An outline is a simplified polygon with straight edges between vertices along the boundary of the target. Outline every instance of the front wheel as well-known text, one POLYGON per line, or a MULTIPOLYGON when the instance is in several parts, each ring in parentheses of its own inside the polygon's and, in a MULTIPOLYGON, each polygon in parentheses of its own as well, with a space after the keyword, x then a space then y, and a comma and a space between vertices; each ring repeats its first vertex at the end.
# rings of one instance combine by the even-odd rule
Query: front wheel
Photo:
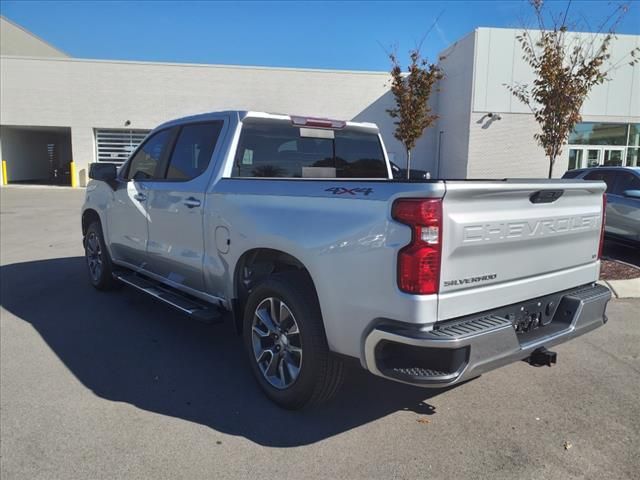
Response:
POLYGON ((113 289, 116 285, 116 281, 113 276, 113 265, 108 251, 105 246, 104 239, 100 223, 96 221, 91 224, 88 228, 84 240, 85 256, 90 282, 97 290, 108 290, 113 289))
POLYGON ((243 333, 245 345, 253 373, 265 394, 278 405, 287 409, 299 409, 312 404, 327 401, 335 394, 342 381, 344 369, 341 361, 329 352, 317 297, 307 276, 299 272, 285 272, 271 277, 252 291, 247 300, 244 313, 243 333))

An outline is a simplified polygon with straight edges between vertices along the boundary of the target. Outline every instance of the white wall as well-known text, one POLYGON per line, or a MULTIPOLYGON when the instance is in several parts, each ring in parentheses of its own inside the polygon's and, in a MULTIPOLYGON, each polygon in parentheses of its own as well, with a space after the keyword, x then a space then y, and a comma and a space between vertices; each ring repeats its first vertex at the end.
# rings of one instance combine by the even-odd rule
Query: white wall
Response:
MULTIPOLYGON (((476 46, 473 103, 473 111, 482 112, 530 113, 529 108, 511 95, 506 86, 519 83, 531 84, 535 75, 522 58, 522 50, 516 36, 522 33, 520 29, 477 28, 476 33, 476 46)), ((609 67, 613 68, 610 80, 601 85, 594 87, 582 109, 583 115, 608 116, 640 116, 640 63, 632 67, 628 65, 629 53, 635 48, 640 47, 640 35, 618 35, 611 45, 609 67)), ((578 33, 569 35, 569 44, 572 36, 578 36, 590 41, 592 34, 578 33)))
POLYGON ((430 129, 425 140, 427 150, 433 153, 432 169, 434 178, 438 176, 442 178, 462 178, 466 177, 469 143, 469 118, 471 111, 474 47, 475 43, 475 35, 473 31, 440 54, 445 57, 439 62, 445 76, 438 86, 438 90, 434 100, 434 110, 440 116, 434 127, 430 129), (439 169, 437 165, 438 157, 440 162, 439 169))
POLYGON ((378 122, 382 124, 385 142, 391 152, 403 152, 392 135, 393 127, 385 111, 393 100, 388 94, 388 74, 384 72, 361 72, 259 68, 182 64, 164 64, 66 59, 44 59, 0 57, 0 100, 3 125, 68 126, 72 128, 73 158, 79 170, 85 169, 95 158, 93 128, 122 128, 126 120, 130 120, 133 129, 150 129, 169 119, 202 112, 230 109, 246 109, 378 122))
MULTIPOLYGON (((546 177, 548 173, 548 161, 542 149, 532 137, 539 129, 528 107, 520 102, 507 90, 506 85, 532 82, 534 77, 530 67, 522 60, 521 47, 516 38, 521 30, 479 28, 476 32, 476 42, 473 99, 473 112, 470 116, 469 142, 467 176, 471 178, 536 177, 546 177), (485 114, 490 112, 499 113, 503 119, 492 122, 485 114)), ((582 109, 583 121, 634 123, 640 122, 640 65, 630 67, 625 61, 613 71, 611 80, 593 89, 582 109)), ((640 46, 640 36, 620 35, 611 48, 611 63, 616 64, 636 46, 640 46)), ((568 158, 566 148, 554 167, 554 176, 559 177, 566 171, 568 158)))
MULTIPOLYGON (((533 138, 533 133, 539 128, 531 114, 509 113, 501 113, 502 120, 492 120, 481 112, 473 112, 471 116, 469 139, 469 161, 467 173, 467 178, 502 178, 509 177, 532 178, 545 178, 548 174, 548 164, 543 149, 536 144, 533 138)), ((556 166, 555 171, 561 175, 565 172, 556 166)))

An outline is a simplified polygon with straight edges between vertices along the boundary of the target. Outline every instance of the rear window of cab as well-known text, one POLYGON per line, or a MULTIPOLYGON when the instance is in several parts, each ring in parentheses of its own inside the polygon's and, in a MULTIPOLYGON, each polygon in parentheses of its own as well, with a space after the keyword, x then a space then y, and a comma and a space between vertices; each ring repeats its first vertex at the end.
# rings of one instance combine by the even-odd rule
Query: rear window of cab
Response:
POLYGON ((383 150, 378 134, 348 127, 335 130, 299 127, 286 121, 259 119, 249 119, 244 121, 235 158, 233 172, 233 177, 310 178, 389 178, 383 150))

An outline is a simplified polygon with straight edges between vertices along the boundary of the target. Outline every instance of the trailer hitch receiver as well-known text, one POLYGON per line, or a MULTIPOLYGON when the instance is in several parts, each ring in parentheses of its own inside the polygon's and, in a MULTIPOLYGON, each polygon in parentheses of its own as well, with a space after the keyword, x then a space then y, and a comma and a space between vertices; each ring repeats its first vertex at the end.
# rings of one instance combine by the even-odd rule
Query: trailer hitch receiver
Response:
POLYGON ((548 366, 550 367, 556 364, 557 357, 557 353, 552 351, 547 350, 545 347, 540 347, 533 351, 529 359, 530 365, 535 366, 548 366))

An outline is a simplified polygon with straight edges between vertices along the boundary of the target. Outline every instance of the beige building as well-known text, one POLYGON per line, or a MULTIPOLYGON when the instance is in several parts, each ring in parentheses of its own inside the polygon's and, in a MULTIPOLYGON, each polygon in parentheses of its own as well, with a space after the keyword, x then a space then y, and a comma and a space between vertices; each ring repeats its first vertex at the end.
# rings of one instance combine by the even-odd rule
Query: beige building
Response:
MULTIPOLYGON (((94 60, 72 58, 6 19, 0 17, 0 151, 4 166, 2 183, 30 183, 84 186, 89 163, 100 161, 122 162, 150 129, 167 120, 196 113, 228 109, 248 109, 374 122, 379 125, 392 159, 404 167, 404 148, 393 138, 393 124, 386 111, 392 104, 387 72, 371 72, 94 60)), ((447 75, 432 103, 440 118, 436 125, 427 131, 414 152, 414 167, 429 170, 434 178, 546 177, 547 164, 543 153, 532 138, 536 125, 530 113, 509 94, 504 84, 529 80, 531 75, 520 58, 514 30, 479 28, 448 48, 442 65, 447 75)), ((585 123, 581 124, 555 173, 560 174, 568 167, 570 154, 575 166, 598 163, 636 163, 640 133, 640 68, 617 68, 611 81, 595 89, 584 107, 585 123)), ((614 46, 613 57, 640 45, 640 36, 620 36, 614 46)))
MULTIPOLYGON (((441 162, 439 175, 448 178, 547 177, 548 164, 543 151, 532 138, 538 128, 529 108, 510 94, 506 85, 531 84, 534 78, 532 71, 522 58, 521 48, 516 37, 522 31, 511 29, 478 28, 443 52, 446 57, 442 64, 447 76, 434 103, 434 108, 440 116, 440 122, 426 135, 429 140, 428 151, 436 152, 436 165, 427 167, 438 172, 437 159, 441 162)), ((640 48, 640 35, 619 35, 611 46, 611 79, 593 89, 582 108, 583 122, 577 126, 554 169, 554 174, 560 177, 567 169, 597 165, 639 165, 640 129, 640 65, 629 66, 630 52, 635 48, 640 48)), ((572 35, 590 37, 589 33, 572 35)))

